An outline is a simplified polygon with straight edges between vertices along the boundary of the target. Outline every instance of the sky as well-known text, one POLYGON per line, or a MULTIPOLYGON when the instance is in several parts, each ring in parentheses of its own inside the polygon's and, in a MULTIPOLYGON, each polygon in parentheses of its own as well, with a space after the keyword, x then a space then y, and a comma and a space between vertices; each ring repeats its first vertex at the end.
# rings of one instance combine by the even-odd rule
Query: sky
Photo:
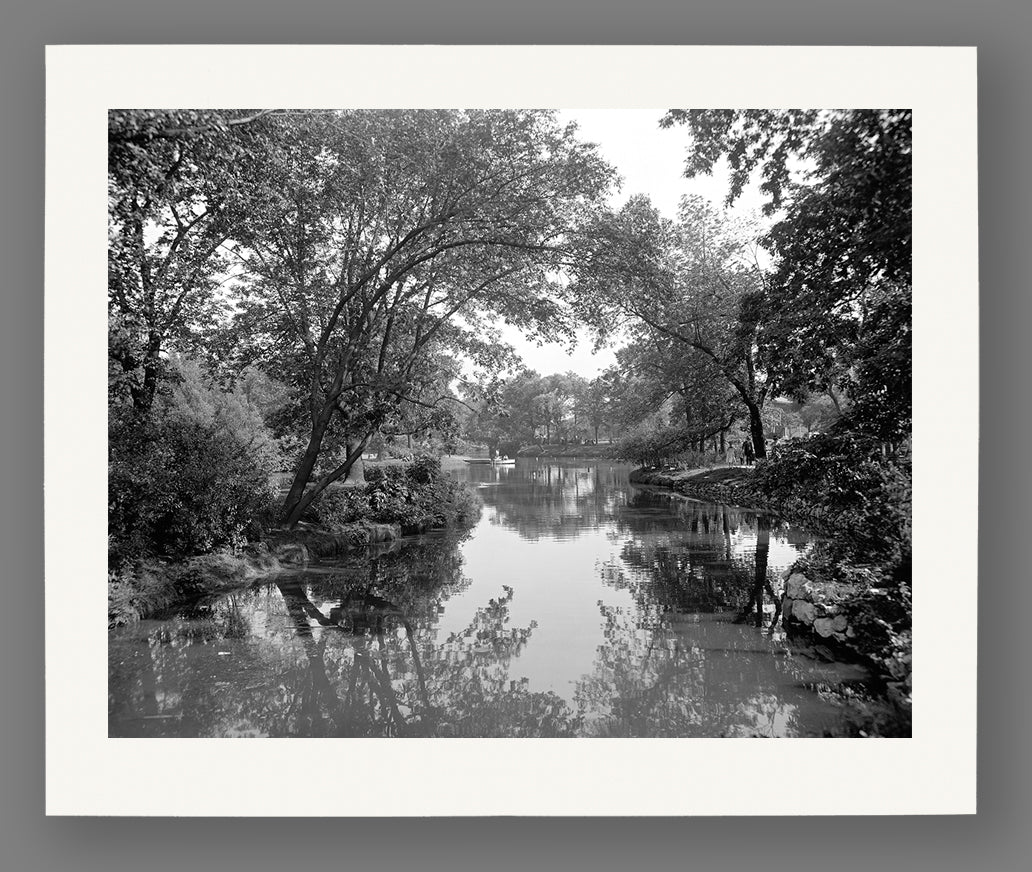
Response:
MULTIPOLYGON (((721 206, 727 191, 726 173, 689 180, 682 176, 690 135, 685 127, 661 129, 658 123, 666 108, 651 109, 581 109, 559 110, 559 120, 564 123, 574 120, 578 125, 580 138, 598 145, 601 157, 615 167, 622 179, 621 189, 612 196, 610 205, 618 209, 632 194, 647 194, 653 203, 666 217, 675 218, 680 199, 690 192, 704 197, 721 206)), ((592 344, 585 331, 581 332, 577 345, 572 350, 563 344, 538 345, 524 338, 518 330, 504 326, 502 330, 503 338, 515 347, 527 366, 543 375, 570 370, 590 380, 615 362, 614 350, 610 347, 593 354, 592 344)), ((734 207, 735 214, 759 209, 761 198, 756 190, 747 189, 734 207)))

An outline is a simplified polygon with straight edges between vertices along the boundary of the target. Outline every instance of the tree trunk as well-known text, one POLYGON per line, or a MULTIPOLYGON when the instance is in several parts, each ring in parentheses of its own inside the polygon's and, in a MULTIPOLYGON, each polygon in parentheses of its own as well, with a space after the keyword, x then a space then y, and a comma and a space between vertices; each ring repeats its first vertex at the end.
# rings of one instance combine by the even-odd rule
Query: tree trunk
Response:
POLYGON ((750 433, 756 459, 765 459, 767 455, 761 412, 759 406, 751 402, 748 405, 749 415, 750 433))
POLYGON ((161 335, 155 331, 151 331, 148 338, 148 342, 140 365, 143 372, 141 385, 130 388, 134 409, 138 412, 145 413, 151 409, 156 392, 160 367, 161 335))
MULTIPOLYGON (((354 485, 365 485, 364 463, 361 452, 346 474, 346 481, 354 485)), ((346 451, 350 454, 354 451, 358 444, 353 439, 346 441, 346 451)))
POLYGON ((284 503, 281 516, 291 529, 295 526, 300 515, 297 511, 316 464, 324 435, 332 414, 332 406, 326 405, 314 423, 308 445, 292 481, 290 489, 284 503))
MULTIPOLYGON (((323 478, 313 487, 306 492, 302 487, 302 494, 294 506, 288 511, 284 509, 286 517, 285 522, 289 529, 294 529, 303 514, 308 508, 330 484, 348 475, 355 462, 359 460, 369 440, 370 435, 359 442, 354 444, 354 448, 350 449, 344 462, 332 473, 323 478)), ((307 473, 310 479, 311 470, 307 473)))

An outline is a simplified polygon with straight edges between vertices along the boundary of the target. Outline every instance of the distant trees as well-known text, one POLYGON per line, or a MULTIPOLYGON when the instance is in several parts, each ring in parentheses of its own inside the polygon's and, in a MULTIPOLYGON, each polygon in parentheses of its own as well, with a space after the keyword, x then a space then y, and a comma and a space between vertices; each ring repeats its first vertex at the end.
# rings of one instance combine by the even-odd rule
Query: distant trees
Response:
POLYGON ((591 380, 580 379, 575 388, 574 405, 575 415, 579 416, 580 426, 591 432, 592 439, 597 445, 601 429, 608 428, 612 436, 612 391, 611 382, 603 374, 591 380))
POLYGON ((466 435, 473 440, 487 443, 492 450, 500 442, 528 445, 532 444, 598 442, 604 432, 610 439, 617 426, 617 409, 615 371, 609 371, 589 380, 573 372, 559 373, 542 376, 532 370, 523 370, 499 383, 479 392, 483 397, 476 411, 466 422, 466 435))

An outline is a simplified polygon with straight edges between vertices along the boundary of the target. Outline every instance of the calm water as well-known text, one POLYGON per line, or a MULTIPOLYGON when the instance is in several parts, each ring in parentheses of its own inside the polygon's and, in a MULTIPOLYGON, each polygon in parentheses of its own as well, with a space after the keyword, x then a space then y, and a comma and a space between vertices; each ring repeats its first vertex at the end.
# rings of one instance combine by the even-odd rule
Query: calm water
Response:
POLYGON ((814 662, 787 644, 780 630, 770 631, 784 570, 809 546, 806 533, 742 510, 691 500, 628 484, 628 467, 599 463, 521 460, 515 468, 467 467, 455 473, 476 483, 485 505, 480 521, 468 536, 434 535, 409 540, 254 587, 110 634, 109 727, 111 736, 448 736, 493 737, 613 736, 819 736, 835 729, 840 711, 821 691, 863 677, 852 667, 814 662))

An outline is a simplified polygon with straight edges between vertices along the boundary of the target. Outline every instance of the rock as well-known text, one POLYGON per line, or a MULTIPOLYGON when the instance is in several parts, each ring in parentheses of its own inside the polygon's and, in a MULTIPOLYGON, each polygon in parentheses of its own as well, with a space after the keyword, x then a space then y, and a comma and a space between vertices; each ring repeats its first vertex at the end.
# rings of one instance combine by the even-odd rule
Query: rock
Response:
POLYGON ((814 622, 815 614, 815 610, 813 604, 802 600, 796 599, 792 601, 792 617, 805 624, 809 625, 814 622))
POLYGON ((836 633, 842 633, 847 630, 848 624, 847 618, 841 614, 837 614, 831 620, 831 624, 832 630, 836 633))
POLYGON ((835 631, 833 628, 833 619, 825 617, 814 619, 813 627, 815 632, 823 638, 827 638, 833 635, 835 631))
POLYGON ((802 599, 808 599, 808 589, 809 581, 802 573, 793 573, 788 579, 786 583, 785 592, 786 597, 793 600, 802 599))

